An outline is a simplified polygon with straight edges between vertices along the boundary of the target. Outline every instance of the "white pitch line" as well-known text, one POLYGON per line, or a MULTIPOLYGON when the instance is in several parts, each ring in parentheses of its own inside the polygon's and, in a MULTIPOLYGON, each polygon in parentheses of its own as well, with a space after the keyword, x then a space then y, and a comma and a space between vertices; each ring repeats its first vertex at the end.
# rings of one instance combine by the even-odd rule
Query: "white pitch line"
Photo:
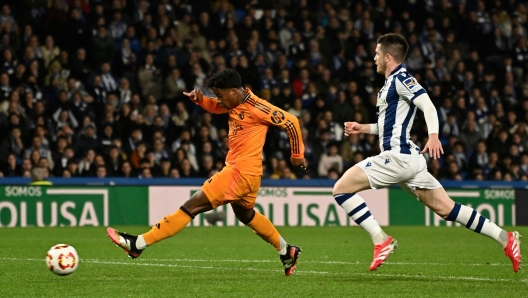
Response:
MULTIPOLYGON (((198 259, 148 259, 144 259, 145 261, 166 262, 198 262, 221 263, 229 263, 233 262, 244 263, 277 263, 273 260, 247 260, 225 259, 216 260, 198 259)), ((461 263, 431 263, 423 262, 425 263, 415 262, 392 262, 388 261, 384 264, 397 265, 401 265, 436 266, 451 266, 455 265, 474 266, 511 266, 510 264, 504 263, 488 263, 490 264, 482 263, 465 264, 461 263)), ((368 262, 363 262, 355 261, 357 262, 335 261, 320 261, 302 260, 302 263, 319 264, 323 264, 350 265, 360 265, 371 264, 368 262)))
MULTIPOLYGON (((135 261, 138 262, 148 261, 161 262, 197 262, 220 263, 277 263, 277 261, 269 260, 248 260, 226 259, 221 259, 217 260, 213 259, 208 260, 208 259, 152 259, 142 259, 135 261)), ((502 263, 474 263, 470 264, 458 263, 439 263, 417 262, 392 262, 388 261, 383 264, 390 265, 415 266, 451 266, 455 265, 474 266, 511 266, 510 264, 502 263)), ((357 262, 335 261, 320 261, 302 260, 302 263, 318 264, 341 265, 370 265, 370 262, 363 262, 355 261, 357 262)), ((38 259, 25 259, 33 261, 38 259)))
MULTIPOLYGON (((384 277, 424 279, 460 280, 473 281, 505 282, 515 282, 528 283, 528 279, 517 279, 492 278, 469 276, 438 276, 418 275, 400 274, 370 273, 339 272, 332 272, 333 275, 345 275, 360 276, 375 277, 380 276, 384 277)), ((255 268, 241 268, 225 267, 203 266, 168 264, 147 263, 133 262, 104 261, 96 259, 80 259, 86 263, 109 265, 145 266, 150 267, 169 267, 178 268, 199 269, 222 270, 239 270, 250 271, 273 272, 277 272, 278 270, 255 268)), ((296 274, 322 274, 320 275, 330 274, 330 272, 322 271, 315 271, 301 270, 297 269, 296 274)), ((6 258, 0 258, 0 260, 17 261, 43 261, 43 259, 6 258)))

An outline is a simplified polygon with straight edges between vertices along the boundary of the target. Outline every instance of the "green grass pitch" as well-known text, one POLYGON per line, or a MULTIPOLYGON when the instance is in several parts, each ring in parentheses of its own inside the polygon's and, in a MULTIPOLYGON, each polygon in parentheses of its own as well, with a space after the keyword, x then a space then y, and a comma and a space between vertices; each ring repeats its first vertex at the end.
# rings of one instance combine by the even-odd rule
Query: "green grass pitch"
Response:
MULTIPOLYGON (((176 236, 148 248, 139 259, 131 260, 106 237, 106 229, 102 228, 30 228, 0 229, 0 297, 71 297, 75 296, 98 297, 367 297, 528 297, 528 271, 521 269, 517 274, 512 271, 511 263, 498 244, 492 240, 462 228, 418 227, 390 227, 385 230, 399 241, 400 246, 385 265, 375 272, 367 271, 372 255, 372 245, 369 238, 359 227, 286 227, 278 229, 288 242, 301 246, 303 250, 295 275, 285 277, 277 254, 271 246, 252 233, 249 228, 241 227, 224 228, 220 227, 188 228, 176 236), (68 243, 76 248, 81 258, 77 271, 69 276, 56 276, 45 266, 45 254, 51 246, 59 243, 68 243)), ((131 233, 145 232, 149 227, 115 227, 131 233)), ((528 228, 518 228, 520 232, 528 237, 528 228)), ((526 247, 522 247, 523 254, 528 254, 526 247)))

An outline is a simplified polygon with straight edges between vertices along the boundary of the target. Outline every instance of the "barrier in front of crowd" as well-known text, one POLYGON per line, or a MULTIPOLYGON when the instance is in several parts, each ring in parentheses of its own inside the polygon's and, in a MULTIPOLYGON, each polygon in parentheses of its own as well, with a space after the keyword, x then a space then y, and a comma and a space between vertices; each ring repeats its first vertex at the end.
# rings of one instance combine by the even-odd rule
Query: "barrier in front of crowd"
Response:
MULTIPOLYGON (((203 183, 204 179, 136 179, 114 178, 100 179, 92 178, 50 179, 55 186, 29 186, 30 180, 21 178, 1 178, 0 183, 0 227, 106 226, 111 225, 152 225, 167 214, 177 210, 203 183)), ((335 181, 320 179, 314 180, 263 180, 255 208, 270 219, 276 226, 351 226, 355 224, 335 202, 332 196, 332 187, 335 181)), ((464 182, 442 181, 449 195, 456 201, 474 208, 492 221, 502 226, 528 225, 528 183, 520 182, 464 182)), ((445 221, 426 208, 411 195, 396 187, 388 189, 364 191, 362 195, 380 225, 459 226, 445 221)), ((238 226, 243 224, 238 222, 229 206, 222 206, 211 212, 223 211, 226 215, 215 225, 220 226, 238 226)), ((202 214, 196 217, 189 225, 193 226, 209 226, 206 216, 202 214)))

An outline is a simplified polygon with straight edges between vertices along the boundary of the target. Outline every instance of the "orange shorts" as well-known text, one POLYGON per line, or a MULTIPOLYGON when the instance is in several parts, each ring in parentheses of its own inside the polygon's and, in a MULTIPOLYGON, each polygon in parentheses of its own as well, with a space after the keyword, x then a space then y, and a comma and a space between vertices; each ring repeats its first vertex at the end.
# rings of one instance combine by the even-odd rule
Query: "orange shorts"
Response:
POLYGON ((238 169, 231 166, 225 166, 222 170, 214 175, 203 183, 202 189, 214 208, 230 203, 235 203, 249 209, 253 208, 260 186, 261 180, 261 176, 250 175, 241 173, 238 169))

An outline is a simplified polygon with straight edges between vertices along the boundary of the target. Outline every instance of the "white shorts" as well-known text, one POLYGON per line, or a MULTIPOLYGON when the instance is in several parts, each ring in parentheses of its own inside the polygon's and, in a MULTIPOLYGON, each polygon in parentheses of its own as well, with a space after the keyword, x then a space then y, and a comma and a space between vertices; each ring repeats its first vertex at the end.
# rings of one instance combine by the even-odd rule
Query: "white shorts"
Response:
POLYGON ((369 157, 357 164, 367 175, 371 188, 376 189, 384 188, 394 184, 398 184, 407 191, 416 196, 415 191, 416 188, 427 189, 434 189, 442 187, 440 183, 427 171, 427 166, 425 158, 421 155, 416 155, 400 154, 389 151, 383 151, 380 155, 369 157))

